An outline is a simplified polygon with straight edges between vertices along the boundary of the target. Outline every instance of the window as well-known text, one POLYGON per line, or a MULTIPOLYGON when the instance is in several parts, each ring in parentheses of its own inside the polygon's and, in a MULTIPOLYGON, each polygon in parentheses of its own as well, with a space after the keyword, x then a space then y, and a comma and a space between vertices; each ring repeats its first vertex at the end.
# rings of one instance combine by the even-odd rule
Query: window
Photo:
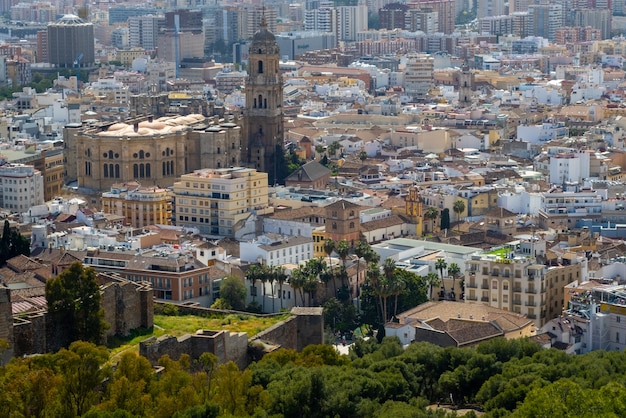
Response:
POLYGON ((332 224, 332 229, 335 230, 337 229, 337 224, 338 223, 334 222, 332 224))
MULTIPOLYGON (((264 68, 263 61, 259 60, 261 61, 258 61, 258 73, 261 74, 264 72, 264 68)), ((261 51, 258 52, 261 53, 261 51)))

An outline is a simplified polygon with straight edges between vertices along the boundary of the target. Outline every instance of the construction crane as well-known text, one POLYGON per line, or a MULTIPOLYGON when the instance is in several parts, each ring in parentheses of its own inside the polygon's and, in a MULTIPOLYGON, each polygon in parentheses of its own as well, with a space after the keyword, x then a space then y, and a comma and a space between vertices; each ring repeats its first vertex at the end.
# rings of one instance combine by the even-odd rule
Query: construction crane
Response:
POLYGON ((79 53, 74 62, 75 67, 76 71, 77 84, 77 88, 80 92, 79 82, 80 80, 79 67, 80 69, 80 63, 83 57, 83 53, 79 53))

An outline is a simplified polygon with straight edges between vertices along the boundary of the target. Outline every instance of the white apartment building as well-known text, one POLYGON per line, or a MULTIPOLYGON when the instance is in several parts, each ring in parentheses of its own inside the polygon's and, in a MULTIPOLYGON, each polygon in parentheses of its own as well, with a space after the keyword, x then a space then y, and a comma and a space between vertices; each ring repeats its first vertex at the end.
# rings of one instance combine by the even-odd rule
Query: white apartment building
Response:
POLYGON ((368 30, 368 18, 367 5, 361 2, 356 6, 341 6, 337 7, 337 21, 336 36, 339 41, 356 41, 357 37, 357 33, 368 30))
POLYGON ((44 185, 42 173, 32 166, 20 164, 5 164, 0 167, 0 208, 15 212, 21 213, 26 211, 30 208, 44 203, 44 185))
POLYGON ((523 140, 532 143, 536 143, 550 141, 562 138, 568 135, 569 131, 564 122, 547 122, 542 124, 532 125, 519 125, 517 128, 517 139, 523 140))
POLYGON ((575 183, 581 183, 590 176, 590 154, 585 152, 568 152, 566 153, 560 153, 550 157, 549 168, 549 182, 552 184, 575 183))
POLYGON ((499 16, 504 15, 504 2, 499 0, 477 0, 477 18, 482 18, 492 16, 499 16))
POLYGON ((288 264, 298 264, 313 257, 313 240, 311 237, 295 236, 283 236, 275 234, 265 234, 251 241, 240 243, 240 255, 241 261, 252 263, 259 263, 271 266, 276 266, 288 264))

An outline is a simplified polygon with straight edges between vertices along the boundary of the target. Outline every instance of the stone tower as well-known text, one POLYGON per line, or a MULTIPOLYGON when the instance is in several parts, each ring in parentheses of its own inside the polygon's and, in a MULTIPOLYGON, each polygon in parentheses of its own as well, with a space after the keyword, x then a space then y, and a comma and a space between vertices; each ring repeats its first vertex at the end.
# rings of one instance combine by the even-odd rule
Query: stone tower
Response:
POLYGON ((248 76, 245 89, 246 93, 246 108, 244 114, 244 147, 242 159, 250 167, 268 173, 268 181, 271 185, 277 180, 282 180, 276 178, 276 162, 275 157, 278 146, 282 152, 284 141, 283 116, 283 80, 279 68, 279 49, 274 35, 269 31, 264 16, 261 21, 260 30, 255 33, 249 48, 249 61, 248 76))
POLYGON ((459 106, 467 107, 471 105, 472 101, 473 75, 470 71, 469 65, 466 59, 461 69, 461 72, 459 76, 459 85, 458 89, 459 93, 459 106))

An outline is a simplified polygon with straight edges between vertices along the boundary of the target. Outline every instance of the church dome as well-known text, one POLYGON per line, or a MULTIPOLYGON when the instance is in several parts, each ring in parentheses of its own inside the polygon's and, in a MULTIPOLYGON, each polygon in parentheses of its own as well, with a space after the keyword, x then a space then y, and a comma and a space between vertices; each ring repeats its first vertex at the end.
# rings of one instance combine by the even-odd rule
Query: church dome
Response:
POLYGON ((266 21, 264 15, 261 20, 260 29, 254 34, 249 50, 249 54, 279 54, 279 49, 274 34, 268 30, 266 21))

